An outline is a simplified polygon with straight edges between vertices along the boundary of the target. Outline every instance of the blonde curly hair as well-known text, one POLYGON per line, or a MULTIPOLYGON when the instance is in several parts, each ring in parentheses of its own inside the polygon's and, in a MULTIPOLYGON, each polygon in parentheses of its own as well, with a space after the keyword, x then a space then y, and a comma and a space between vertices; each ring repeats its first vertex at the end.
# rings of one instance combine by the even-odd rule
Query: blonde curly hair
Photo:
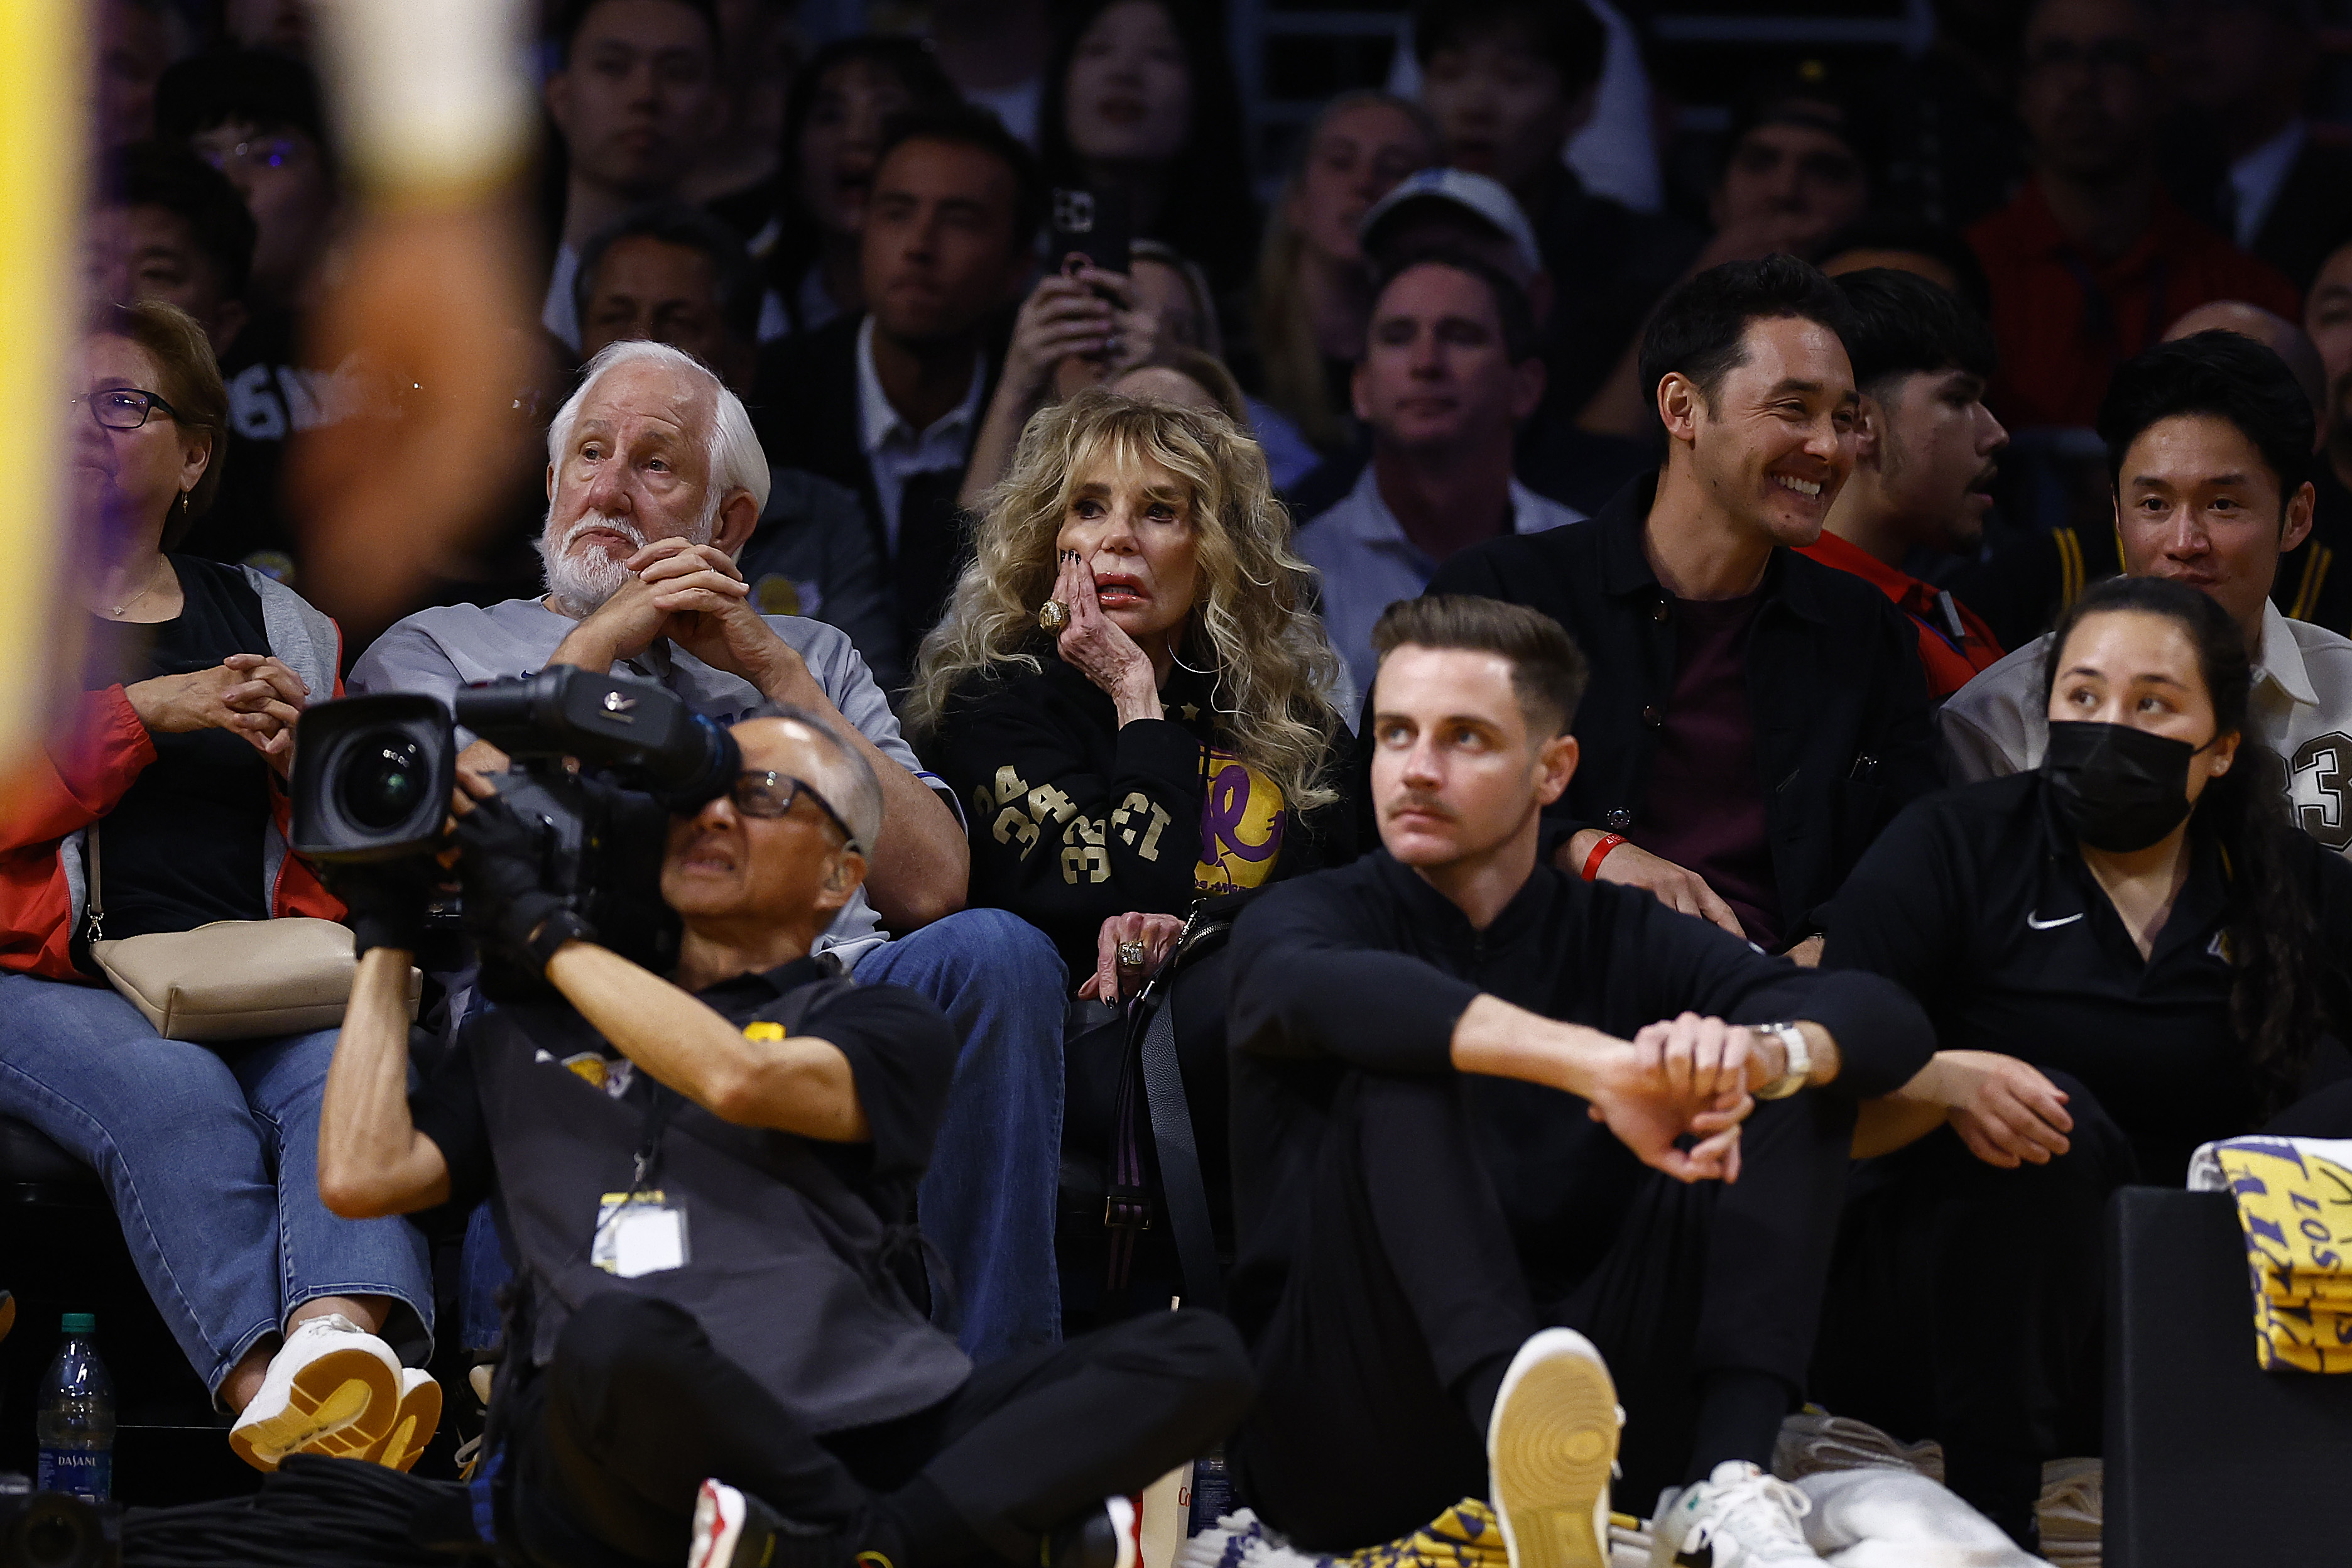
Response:
POLYGON ((1275 497, 1259 446, 1221 413, 1089 389, 1037 414, 1025 427, 1007 475, 985 498, 974 549, 940 623, 924 638, 905 710, 909 730, 918 736, 936 734, 952 696, 975 674, 1037 673, 1051 643, 1035 618, 1056 577, 1057 541, 1075 489, 1100 458, 1156 463, 1188 486, 1202 591, 1179 647, 1180 657, 1209 658, 1220 728, 1234 754, 1275 781, 1293 810, 1313 810, 1339 798, 1327 780, 1334 737, 1345 726, 1328 699, 1341 668, 1318 617, 1307 606, 1311 569, 1290 551, 1288 517, 1275 497))

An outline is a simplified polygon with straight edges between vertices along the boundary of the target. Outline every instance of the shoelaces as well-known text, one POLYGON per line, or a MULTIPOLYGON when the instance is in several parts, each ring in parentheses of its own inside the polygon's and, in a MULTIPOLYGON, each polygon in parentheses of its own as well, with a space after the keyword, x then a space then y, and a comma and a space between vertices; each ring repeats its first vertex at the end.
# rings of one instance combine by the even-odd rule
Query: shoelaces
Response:
MULTIPOLYGON (((1717 1491, 1712 1500, 1712 1518, 1700 1530, 1710 1540, 1717 1531, 1735 1529, 1741 1539, 1749 1541, 1776 1540, 1802 1543, 1802 1537, 1794 1521, 1811 1512, 1812 1502, 1801 1489, 1762 1472, 1717 1491)), ((1695 1541, 1685 1544, 1704 1544, 1695 1541)))

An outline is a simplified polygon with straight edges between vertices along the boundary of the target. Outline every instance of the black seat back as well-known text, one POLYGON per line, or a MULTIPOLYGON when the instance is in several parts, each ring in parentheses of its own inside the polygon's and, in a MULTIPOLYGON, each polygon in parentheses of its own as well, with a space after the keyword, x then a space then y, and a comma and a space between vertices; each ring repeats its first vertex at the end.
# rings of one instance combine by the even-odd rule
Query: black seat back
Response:
POLYGON ((2131 1186, 2117 1193, 2108 1211, 2109 1323, 2105 1435, 2104 1547, 2106 1568, 2212 1568, 2218 1564, 2345 1563, 2352 1557, 2345 1528, 2352 1468, 2352 1374, 2267 1373, 2257 1366, 2246 1250, 2233 1201, 2225 1194, 2131 1186))

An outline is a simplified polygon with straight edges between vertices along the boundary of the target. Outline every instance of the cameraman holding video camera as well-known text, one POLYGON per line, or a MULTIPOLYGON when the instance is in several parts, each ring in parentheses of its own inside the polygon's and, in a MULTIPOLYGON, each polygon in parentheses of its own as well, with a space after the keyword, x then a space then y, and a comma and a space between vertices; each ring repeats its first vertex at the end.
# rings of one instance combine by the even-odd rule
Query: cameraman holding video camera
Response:
POLYGON ((456 1049, 411 1097, 403 984, 423 931, 430 861, 409 857, 341 868, 362 958, 322 1107, 319 1173, 324 1200, 338 1215, 378 1216, 478 1200, 492 1188, 520 1280, 484 1462, 499 1488, 498 1533, 532 1562, 572 1564, 676 1563, 690 1543, 692 1568, 845 1568, 869 1552, 904 1568, 996 1555, 1051 1568, 1106 1568, 1116 1558, 1113 1504, 1228 1431, 1251 1394, 1240 1343, 1223 1320, 1191 1311, 1151 1315, 1066 1345, 1025 1350, 979 1370, 918 1308, 911 1205, 947 1096, 957 1047, 940 1010, 908 989, 835 977, 810 954, 861 885, 884 802, 873 768, 825 717, 773 708, 732 726, 741 762, 728 788, 669 823, 659 893, 684 923, 674 971, 666 978, 603 946, 573 900, 545 886, 540 826, 473 773, 457 832, 467 921, 488 963, 553 988, 544 1000, 510 1000, 467 1021, 456 1049))
MULTIPOLYGON (((952 794, 920 768, 881 691, 844 632, 812 618, 760 615, 734 563, 763 508, 770 473, 742 404, 706 366, 670 345, 631 340, 596 354, 550 427, 545 534, 548 592, 541 598, 427 608, 394 626, 355 664, 349 682, 354 692, 413 692, 451 701, 461 686, 564 666, 653 680, 722 726, 771 700, 806 709, 833 722, 881 781, 880 828, 866 843, 870 876, 816 941, 815 952, 834 973, 908 987, 937 1002, 952 1023, 961 1056, 933 1169, 919 1195, 925 1226, 954 1270, 964 1348, 982 1360, 1058 1338, 1060 1310, 1053 1249, 1059 1152, 1062 1030, 1069 983, 1054 946, 1035 929, 1000 910, 964 910, 970 855, 952 794)), ((461 731, 468 772, 505 766, 496 749, 461 731)))

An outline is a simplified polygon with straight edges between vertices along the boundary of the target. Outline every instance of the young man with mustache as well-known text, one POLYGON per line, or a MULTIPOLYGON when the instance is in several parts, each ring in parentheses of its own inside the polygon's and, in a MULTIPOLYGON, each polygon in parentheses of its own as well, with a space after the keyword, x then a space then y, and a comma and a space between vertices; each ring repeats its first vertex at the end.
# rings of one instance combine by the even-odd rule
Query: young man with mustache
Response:
POLYGON ((1995 359, 1990 327, 1977 312, 1942 288, 1911 272, 1873 268, 1837 279, 1853 312, 1845 339, 1859 394, 1854 470, 1831 510, 1820 539, 1801 552, 1875 585, 1918 627, 1918 650, 1933 700, 1942 700, 2002 656, 1990 628, 1954 596, 1902 571, 1902 560, 1915 548, 1969 553, 1981 539, 1997 454, 2007 446, 2007 433, 1982 403, 1995 359))
POLYGON ((1735 1564, 1815 1561, 1797 1530, 1803 1505, 1764 1469, 1783 1419, 1801 1396, 1839 1209, 1857 1097, 1878 1092, 1925 1063, 1934 1039, 1915 1002, 1878 976, 1806 973, 1629 889, 1589 884, 1538 859, 1543 808, 1574 785, 1584 664, 1557 623, 1531 609, 1469 596, 1433 595, 1394 604, 1373 633, 1381 658, 1370 706, 1370 789, 1382 849, 1269 890, 1240 918, 1230 946, 1237 1263, 1228 1303, 1255 1357, 1261 1396, 1230 1450, 1243 1499, 1303 1549, 1342 1552, 1409 1531, 1467 1492, 1490 1498, 1519 1568, 1603 1568, 1611 1468, 1623 1424, 1623 1491, 1642 1513, 1662 1486, 1692 1482, 1658 1504, 1661 1561, 1735 1564))
POLYGON ((1591 763, 1546 812, 1545 860, 1575 876, 1628 883, 1803 963, 1818 959, 1819 913, 1861 852, 1900 806, 1939 784, 1914 625, 1871 585, 1797 553, 1816 541, 1853 466, 1858 398, 1843 336, 1852 314, 1836 285, 1803 261, 1776 256, 1709 268, 1667 296, 1643 333, 1639 372, 1667 437, 1664 468, 1633 481, 1586 524, 1472 546, 1438 569, 1431 592, 1480 595, 1530 605, 1558 619, 1593 663, 1593 693, 1578 715, 1574 732, 1591 763))

